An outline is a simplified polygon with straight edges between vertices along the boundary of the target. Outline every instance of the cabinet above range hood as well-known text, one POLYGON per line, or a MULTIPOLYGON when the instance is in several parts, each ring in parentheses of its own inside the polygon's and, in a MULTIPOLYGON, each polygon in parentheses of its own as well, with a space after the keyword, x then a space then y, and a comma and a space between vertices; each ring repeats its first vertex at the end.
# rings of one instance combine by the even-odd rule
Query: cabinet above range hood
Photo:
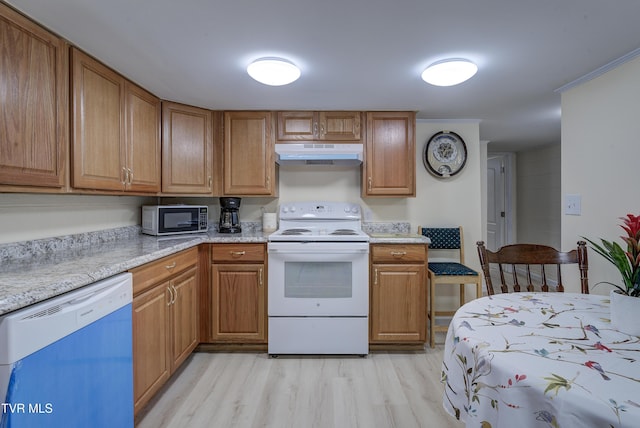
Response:
POLYGON ((363 144, 327 144, 305 143, 292 143, 290 144, 275 144, 276 158, 276 163, 283 165, 357 165, 362 164, 363 152, 363 144))

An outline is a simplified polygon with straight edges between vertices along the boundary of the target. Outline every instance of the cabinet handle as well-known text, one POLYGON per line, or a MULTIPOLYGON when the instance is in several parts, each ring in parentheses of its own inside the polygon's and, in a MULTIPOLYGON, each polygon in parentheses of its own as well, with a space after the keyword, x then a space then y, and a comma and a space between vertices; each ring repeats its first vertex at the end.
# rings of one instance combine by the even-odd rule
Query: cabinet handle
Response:
POLYGON ((122 169, 122 182, 123 186, 126 186, 127 182, 128 176, 127 168, 123 166, 122 169))
POLYGON ((128 176, 128 180, 127 180, 129 185, 133 184, 132 183, 133 177, 133 171, 131 169, 127 168, 128 176))
POLYGON ((374 285, 377 285, 378 283, 378 269, 376 269, 378 268, 374 269, 374 285))
POLYGON ((372 178, 370 177, 368 177, 368 190, 371 191, 372 189, 372 178))
POLYGON ((172 283, 171 285, 172 290, 173 288, 174 294, 174 301, 173 299, 172 304, 176 304, 175 303, 177 300, 178 296, 178 292, 174 285, 172 283))
POLYGON ((391 251, 390 254, 394 257, 402 257, 406 255, 407 253, 404 251, 401 252, 397 251, 391 251))
POLYGON ((174 261, 171 265, 167 265, 164 267, 168 270, 171 270, 175 268, 176 266, 176 261, 174 261))
POLYGON ((325 127, 324 124, 321 124, 320 127, 320 136, 322 136, 326 135, 325 127))
POLYGON ((271 187, 270 176, 267 176, 266 179, 266 187, 269 188, 271 187))
POLYGON ((237 257, 244 256, 246 253, 246 251, 230 251, 230 254, 235 257, 237 257))
POLYGON ((316 136, 318 135, 318 126, 317 122, 314 122, 313 127, 313 135, 316 136))
POLYGON ((167 306, 171 306, 173 304, 174 300, 173 296, 173 292, 171 288, 171 286, 167 286, 167 289, 169 293, 169 301, 167 302, 167 306))
POLYGON ((263 287, 263 268, 260 268, 259 271, 259 286, 263 287))
POLYGON ((210 189, 212 186, 212 178, 210 175, 208 178, 208 185, 210 189))

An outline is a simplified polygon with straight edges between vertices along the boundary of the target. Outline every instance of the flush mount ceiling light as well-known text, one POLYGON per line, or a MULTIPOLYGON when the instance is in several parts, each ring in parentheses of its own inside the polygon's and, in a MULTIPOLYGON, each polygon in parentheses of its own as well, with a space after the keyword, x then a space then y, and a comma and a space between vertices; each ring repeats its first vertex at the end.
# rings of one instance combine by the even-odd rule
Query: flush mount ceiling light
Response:
POLYGON ((275 86, 285 85, 293 82, 298 79, 301 74, 299 68, 289 61, 281 58, 261 58, 254 61, 247 68, 247 73, 255 80, 266 85, 275 86))
POLYGON ((451 86, 459 84, 469 79, 477 73, 477 66, 472 62, 465 59, 448 59, 446 60, 439 61, 431 65, 424 70, 421 76, 424 81, 435 86, 451 86))

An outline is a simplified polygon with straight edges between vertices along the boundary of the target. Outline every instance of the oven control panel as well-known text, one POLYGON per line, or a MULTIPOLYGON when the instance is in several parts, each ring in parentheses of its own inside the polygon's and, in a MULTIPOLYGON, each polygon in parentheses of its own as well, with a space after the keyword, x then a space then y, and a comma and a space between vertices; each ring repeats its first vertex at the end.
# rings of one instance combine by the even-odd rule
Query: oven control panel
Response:
POLYGON ((340 220, 347 219, 355 219, 359 220, 361 217, 361 209, 359 205, 354 203, 340 202, 294 202, 290 203, 286 203, 280 206, 280 219, 336 219, 340 220))

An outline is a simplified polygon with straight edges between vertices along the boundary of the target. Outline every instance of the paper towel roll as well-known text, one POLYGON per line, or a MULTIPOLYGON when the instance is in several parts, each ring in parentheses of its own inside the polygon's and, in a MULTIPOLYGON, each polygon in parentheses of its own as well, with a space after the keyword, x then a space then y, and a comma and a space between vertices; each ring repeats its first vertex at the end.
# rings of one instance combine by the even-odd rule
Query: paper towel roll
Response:
POLYGON ((273 232, 277 230, 277 218, 276 213, 263 213, 262 222, 262 228, 263 232, 273 232))

